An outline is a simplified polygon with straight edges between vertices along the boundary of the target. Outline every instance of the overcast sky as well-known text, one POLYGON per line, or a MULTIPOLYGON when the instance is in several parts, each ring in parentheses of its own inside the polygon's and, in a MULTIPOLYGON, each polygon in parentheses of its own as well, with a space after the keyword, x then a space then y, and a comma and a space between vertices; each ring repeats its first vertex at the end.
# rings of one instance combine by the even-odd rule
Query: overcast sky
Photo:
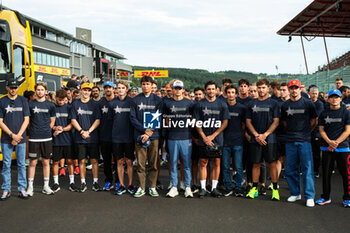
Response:
MULTIPOLYGON (((289 44, 286 38, 275 33, 313 1, 309 0, 269 0, 265 1, 257 0, 178 0, 174 1, 160 0, 68 0, 51 1, 43 0, 2 0, 4 5, 17 10, 27 15, 75 35, 75 26, 92 29, 92 41, 122 54, 129 60, 125 61, 131 65, 138 65, 164 67, 178 67, 206 69, 210 71, 232 70, 276 74, 276 64, 280 73, 306 73, 300 40, 297 36, 289 44)), ((317 38, 310 42, 305 42, 306 53, 310 72, 314 72, 319 65, 326 64, 326 57, 322 38, 317 38)), ((331 59, 341 55, 350 49, 349 39, 332 39, 327 39, 328 51, 331 59)))

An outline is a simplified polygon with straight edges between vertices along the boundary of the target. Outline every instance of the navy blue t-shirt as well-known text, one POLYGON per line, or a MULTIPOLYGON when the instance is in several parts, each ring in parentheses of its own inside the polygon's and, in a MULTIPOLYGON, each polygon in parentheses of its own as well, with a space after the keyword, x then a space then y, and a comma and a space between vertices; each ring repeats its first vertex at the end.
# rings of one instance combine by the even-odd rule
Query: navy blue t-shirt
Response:
POLYGON ((342 101, 345 105, 347 109, 348 108, 350 107, 350 98, 346 98, 342 101))
POLYGON ((112 100, 109 104, 109 109, 111 117, 112 123, 111 132, 112 138, 112 142, 115 143, 129 143, 133 142, 133 133, 134 129, 131 123, 130 116, 130 108, 132 100, 133 99, 127 96, 122 100, 118 97, 112 100))
MULTIPOLYGON (((144 93, 141 93, 132 99, 132 103, 130 109, 130 114, 131 122, 134 127, 134 137, 135 139, 139 136, 145 133, 144 122, 144 112, 157 112, 158 109, 160 114, 161 113, 162 107, 162 99, 156 95, 152 93, 147 97, 146 97, 144 93)), ((159 131, 158 129, 154 129, 152 135, 150 139, 155 140, 159 138, 159 131)))
MULTIPOLYGON (((278 142, 282 142, 282 143, 286 141, 285 137, 286 135, 285 126, 284 128, 283 123, 281 119, 279 122, 279 124, 275 131, 276 133, 277 140, 278 142)), ((281 110, 281 107, 284 102, 280 97, 277 101, 279 107, 281 110)))
MULTIPOLYGON (((337 110, 325 109, 321 114, 318 121, 319 121, 319 126, 324 126, 324 130, 330 140, 335 140, 340 137, 341 134, 345 131, 345 127, 350 124, 350 111, 348 110, 343 106, 337 110)), ((344 141, 339 144, 337 148, 348 148, 349 146, 349 141, 347 137, 344 141)), ((327 147, 329 146, 323 139, 322 142, 322 146, 327 147)))
POLYGON ((102 97, 98 102, 99 108, 101 112, 101 120, 99 128, 99 137, 100 141, 105 142, 112 142, 112 133, 113 121, 111 117, 111 110, 109 110, 109 105, 111 101, 106 101, 108 100, 104 97, 102 97))
POLYGON ((226 103, 227 103, 227 97, 225 97, 222 95, 218 96, 217 99, 218 99, 226 103))
MULTIPOLYGON (((227 104, 222 101, 217 99, 213 102, 209 102, 206 98, 199 101, 195 106, 193 114, 193 118, 197 121, 199 120, 203 122, 202 130, 206 136, 213 134, 216 130, 220 128, 223 121, 224 120, 229 120, 230 118, 227 104), (209 128, 204 124, 209 121, 209 128), (219 121, 221 124, 214 124, 219 121)), ((213 139, 213 143, 223 146, 223 132, 213 139)), ((199 146, 205 146, 205 144, 202 137, 199 137, 199 146)))
MULTIPOLYGON (((324 109, 324 104, 318 99, 314 104, 316 109, 317 115, 318 118, 323 111, 324 109)), ((314 130, 312 131, 311 136, 313 138, 319 138, 321 137, 319 133, 319 128, 316 126, 314 130)))
POLYGON ((247 107, 237 102, 234 106, 228 105, 228 107, 230 118, 227 128, 224 131, 224 146, 242 146, 243 144, 243 138, 242 123, 245 123, 245 116, 247 111, 247 107))
POLYGON ((237 95, 236 100, 237 102, 246 106, 248 106, 248 103, 252 100, 254 99, 250 96, 248 96, 248 97, 243 99, 238 96, 237 95))
MULTIPOLYGON (((83 131, 88 131, 93 124, 96 120, 101 118, 101 113, 99 107, 98 102, 94 101, 95 100, 90 99, 90 101, 86 103, 83 103, 80 99, 75 101, 72 104, 71 119, 76 119, 83 131)), ((80 133, 76 130, 75 129, 75 133, 74 137, 75 143, 81 143, 85 144, 90 143, 98 143, 98 129, 95 129, 90 135, 90 137, 86 139, 83 139, 80 133)))
POLYGON ((283 103, 281 109, 281 120, 286 120, 287 125, 286 130, 287 134, 286 135, 286 142, 311 142, 311 132, 310 119, 317 118, 317 114, 315 106, 311 100, 306 98, 301 97, 298 101, 294 101, 288 100, 283 103))
POLYGON ((188 99, 184 98, 182 100, 178 101, 171 99, 167 101, 163 102, 163 113, 169 118, 169 122, 170 124, 168 130, 168 139, 173 140, 186 140, 191 139, 191 125, 188 123, 192 116, 194 106, 194 102, 188 99), (180 127, 178 124, 184 124, 180 127))
MULTIPOLYGON (((30 116, 29 108, 27 100, 23 97, 21 96, 17 96, 15 100, 11 100, 8 96, 4 96, 4 97, 0 99, 0 118, 2 118, 5 125, 10 129, 12 133, 17 134, 19 131, 23 123, 24 119, 24 117, 29 116, 30 116)), ((1 142, 4 143, 9 144, 12 142, 12 138, 7 134, 3 132, 2 131, 1 138, 1 142)), ((21 135, 23 138, 20 143, 24 143, 26 139, 26 129, 22 135, 21 135)))
MULTIPOLYGON (((278 103, 274 100, 270 98, 261 101, 257 99, 255 99, 251 100, 248 104, 248 108, 246 116, 247 119, 251 119, 251 122, 254 128, 257 132, 257 133, 262 134, 266 132, 269 129, 273 122, 274 118, 280 118, 280 109, 278 103)), ((275 131, 267 137, 266 140, 267 143, 276 143, 276 135, 275 131)), ((251 143, 256 143, 255 138, 253 135, 251 138, 251 143)))
MULTIPOLYGON (((55 126, 62 126, 62 128, 64 128, 71 123, 71 106, 67 104, 65 104, 62 106, 55 105, 56 117, 55 126)), ((54 137, 53 138, 53 146, 68 146, 72 145, 73 141, 72 138, 72 132, 70 131, 65 131, 54 137)))
POLYGON ((54 103, 51 102, 47 100, 43 101, 44 102, 39 102, 35 99, 29 103, 30 115, 31 115, 30 120, 29 137, 29 141, 35 142, 39 142, 48 141, 52 140, 52 130, 50 126, 50 122, 51 118, 55 118, 56 116, 54 103))

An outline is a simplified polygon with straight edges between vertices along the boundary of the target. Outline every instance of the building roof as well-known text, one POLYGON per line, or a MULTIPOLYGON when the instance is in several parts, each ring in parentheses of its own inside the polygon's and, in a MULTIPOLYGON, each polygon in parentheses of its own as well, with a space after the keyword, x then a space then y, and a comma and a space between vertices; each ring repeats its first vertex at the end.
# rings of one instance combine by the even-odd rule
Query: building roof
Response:
POLYGON ((339 37, 350 38, 350 0, 315 0, 289 22, 282 28, 276 33, 280 35, 291 36, 301 36, 324 37, 339 37))
POLYGON ((93 48, 95 48, 95 49, 103 52, 107 54, 108 55, 115 57, 119 59, 126 59, 123 55, 115 52, 109 49, 95 43, 91 43, 93 48))

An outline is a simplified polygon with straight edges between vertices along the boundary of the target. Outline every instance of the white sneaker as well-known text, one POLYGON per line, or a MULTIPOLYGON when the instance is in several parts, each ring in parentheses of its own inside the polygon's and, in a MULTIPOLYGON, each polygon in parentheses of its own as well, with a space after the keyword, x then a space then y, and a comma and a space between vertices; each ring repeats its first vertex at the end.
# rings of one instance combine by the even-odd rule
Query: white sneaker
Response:
POLYGON ((294 202, 298 200, 301 200, 301 195, 297 195, 299 196, 291 196, 286 200, 289 202, 294 202))
POLYGON ((314 199, 307 199, 306 202, 306 206, 309 207, 314 207, 315 205, 314 199))
POLYGON ((172 187, 168 193, 167 192, 166 196, 170 197, 174 198, 172 197, 178 196, 179 193, 176 187, 172 187))
POLYGON ((42 193, 45 194, 50 195, 54 194, 53 190, 48 186, 44 186, 42 190, 42 193))
POLYGON ((28 186, 27 190, 26 191, 27 195, 32 197, 34 194, 33 190, 33 186, 28 186))
POLYGON ((180 184, 180 191, 185 191, 185 187, 184 182, 181 181, 180 184))
POLYGON ((190 187, 186 187, 185 190, 184 196, 187 198, 191 197, 192 199, 193 195, 193 194, 190 187))

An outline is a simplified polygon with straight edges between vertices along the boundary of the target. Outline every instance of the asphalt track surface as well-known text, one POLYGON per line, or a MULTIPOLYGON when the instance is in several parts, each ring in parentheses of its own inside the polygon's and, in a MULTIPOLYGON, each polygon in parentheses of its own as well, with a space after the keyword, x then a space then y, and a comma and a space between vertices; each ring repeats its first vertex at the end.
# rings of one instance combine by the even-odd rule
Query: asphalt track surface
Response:
MULTIPOLYGON (((95 192, 91 190, 91 171, 87 171, 88 190, 84 193, 68 192, 68 176, 60 178, 61 190, 54 195, 45 195, 41 193, 42 181, 41 167, 38 167, 34 184, 35 194, 28 200, 22 200, 17 197, 16 166, 12 174, 12 197, 6 201, 0 202, 0 233, 15 232, 35 233, 46 232, 172 232, 281 232, 285 233, 292 232, 315 232, 319 233, 326 232, 350 232, 350 208, 342 208, 342 191, 341 178, 338 172, 332 177, 332 203, 326 206, 316 206, 312 208, 307 208, 303 199, 295 203, 287 203, 285 199, 289 196, 288 185, 284 179, 280 179, 280 188, 281 202, 270 201, 271 191, 267 191, 267 196, 260 196, 256 199, 252 200, 244 198, 233 197, 213 198, 208 196, 203 199, 198 198, 186 199, 183 195, 173 198, 165 198, 167 190, 161 190, 158 199, 147 195, 137 199, 127 194, 116 196, 109 192, 95 192)), ((169 184, 167 168, 162 168, 160 178, 162 184, 169 184)), ((322 188, 321 179, 316 179, 316 197, 318 198, 322 188)), ((99 176, 101 185, 103 181, 103 170, 101 167, 99 176)), ((76 177, 76 183, 80 179, 76 177)))

